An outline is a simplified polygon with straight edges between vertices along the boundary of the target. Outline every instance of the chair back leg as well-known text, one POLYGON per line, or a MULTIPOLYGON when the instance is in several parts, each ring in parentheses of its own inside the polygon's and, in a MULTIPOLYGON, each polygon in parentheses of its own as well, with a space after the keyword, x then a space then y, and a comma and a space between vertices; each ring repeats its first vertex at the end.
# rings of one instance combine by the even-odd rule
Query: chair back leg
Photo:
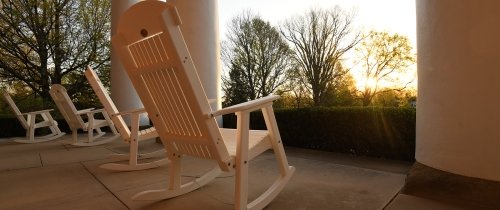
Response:
POLYGON ((72 129, 72 138, 73 144, 76 144, 78 142, 77 129, 72 129))

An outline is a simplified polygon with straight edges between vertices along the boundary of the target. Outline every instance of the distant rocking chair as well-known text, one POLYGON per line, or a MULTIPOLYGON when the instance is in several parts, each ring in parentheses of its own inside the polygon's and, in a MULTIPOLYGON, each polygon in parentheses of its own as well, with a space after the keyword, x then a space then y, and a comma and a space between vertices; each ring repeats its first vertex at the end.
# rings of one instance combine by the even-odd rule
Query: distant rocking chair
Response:
POLYGON ((52 85, 49 93, 66 121, 71 129, 72 133, 72 145, 79 146, 94 146, 110 142, 120 137, 115 128, 113 123, 106 112, 102 109, 96 110, 92 108, 81 110, 77 110, 73 103, 69 97, 66 90, 62 85, 56 84, 52 85), (87 141, 78 141, 77 132, 79 128, 88 133, 87 141), (106 138, 103 137, 105 133, 100 129, 105 126, 109 127, 113 134, 114 135, 106 138), (100 113, 103 115, 104 119, 96 119, 94 115, 100 113), (86 115, 88 119, 86 123, 80 115, 86 115), (94 131, 98 134, 94 136, 94 131))
POLYGON ((113 49, 117 50, 124 67, 148 113, 167 151, 171 162, 169 170, 169 186, 165 189, 145 191, 132 196, 136 200, 153 200, 170 198, 182 195, 204 186, 219 175, 221 171, 235 171, 235 209, 240 210, 247 209, 252 210, 264 208, 281 192, 295 171, 295 167, 289 166, 271 104, 280 96, 269 96, 216 111, 212 111, 180 29, 181 20, 175 7, 164 2, 150 0, 136 3, 122 15, 116 33, 112 38, 113 49), (268 149, 273 149, 280 173, 274 183, 263 193, 252 202, 248 203, 248 167, 250 160, 268 149), (181 159, 185 156, 190 156, 217 161, 217 166, 202 176, 188 183, 181 184, 181 159), (249 130, 250 111, 262 110, 268 130, 249 130), (235 112, 237 119, 237 129, 224 129, 218 127, 215 117, 235 112))
POLYGON ((101 102, 104 108, 111 118, 118 131, 124 140, 125 141, 130 144, 130 151, 128 155, 114 155, 114 157, 122 158, 126 158, 129 160, 129 164, 107 163, 100 166, 101 168, 120 171, 127 171, 140 170, 158 167, 169 162, 168 158, 167 158, 145 163, 138 163, 138 158, 142 159, 155 157, 160 153, 165 154, 165 150, 163 149, 154 152, 143 154, 138 153, 139 142, 158 137, 158 133, 154 127, 141 130, 139 130, 139 116, 146 113, 146 109, 139 109, 121 112, 119 112, 96 73, 88 66, 85 74, 86 78, 101 102), (129 129, 122 116, 123 115, 131 115, 131 129, 129 129))
POLYGON ((13 141, 20 143, 39 143, 54 140, 65 135, 65 133, 60 130, 57 122, 52 117, 50 113, 53 109, 29 112, 25 113, 21 113, 9 94, 5 90, 2 93, 5 100, 9 105, 15 114, 20 123, 26 131, 26 139, 17 139, 13 141), (35 137, 35 129, 46 127, 50 129, 51 133, 45 136, 35 137), (42 121, 37 122, 36 118, 40 114, 42 121))

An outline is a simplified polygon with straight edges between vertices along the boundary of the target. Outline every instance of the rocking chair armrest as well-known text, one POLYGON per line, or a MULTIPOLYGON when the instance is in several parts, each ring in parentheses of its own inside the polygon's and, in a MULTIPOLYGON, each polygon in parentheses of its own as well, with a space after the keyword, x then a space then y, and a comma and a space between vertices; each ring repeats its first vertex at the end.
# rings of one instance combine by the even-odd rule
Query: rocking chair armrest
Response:
POLYGON ((92 109, 87 109, 78 111, 79 116, 80 115, 84 115, 85 114, 90 117, 97 113, 102 113, 106 115, 107 114, 104 109, 98 109, 90 108, 92 109))
POLYGON ((270 95, 265 97, 242 103, 228 107, 210 113, 210 117, 213 117, 241 111, 246 111, 250 112, 261 108, 267 104, 272 102, 280 98, 280 96, 276 95, 270 95))
POLYGON ((53 111, 53 109, 48 109, 46 110, 34 111, 32 112, 22 113, 22 115, 34 115, 38 114, 47 113, 51 111, 53 111))
POLYGON ((77 113, 78 115, 82 115, 87 113, 95 109, 93 108, 87 108, 89 109, 78 110, 77 113))
POLYGON ((106 113, 107 115, 107 112, 103 109, 96 109, 86 112, 86 114, 90 114, 101 113, 106 113))
POLYGON ((139 108, 137 109, 129 110, 116 113, 111 115, 112 116, 128 115, 139 114, 146 113, 146 109, 144 108, 139 108))

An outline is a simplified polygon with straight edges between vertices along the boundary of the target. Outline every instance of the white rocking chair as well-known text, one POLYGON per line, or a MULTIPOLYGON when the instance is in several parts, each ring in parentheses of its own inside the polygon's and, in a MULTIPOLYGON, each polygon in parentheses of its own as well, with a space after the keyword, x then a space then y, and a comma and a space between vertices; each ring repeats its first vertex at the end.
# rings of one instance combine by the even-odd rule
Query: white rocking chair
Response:
POLYGON ((3 91, 2 94, 4 98, 7 103, 11 108, 15 114, 20 123, 26 131, 26 139, 16 139, 13 141, 20 143, 39 143, 54 140, 65 135, 65 133, 60 130, 57 122, 52 117, 50 113, 53 109, 21 113, 19 109, 14 102, 9 94, 5 91, 3 91), (51 133, 43 136, 35 137, 35 130, 38 128, 42 128, 47 127, 50 129, 51 133), (36 119, 39 114, 43 120, 36 123, 36 119))
POLYGON ((102 109, 96 110, 92 108, 81 110, 77 110, 73 103, 69 97, 66 90, 62 85, 55 84, 51 86, 50 94, 57 107, 71 129, 72 133, 72 145, 79 146, 92 146, 99 145, 110 142, 120 137, 107 113, 102 109), (88 133, 87 141, 78 141, 77 132, 79 128, 88 133), (103 137, 105 132, 101 131, 101 127, 105 127, 108 126, 114 135, 106 138, 103 137), (98 113, 101 113, 105 119, 97 119, 93 116, 98 113), (80 115, 87 115, 88 119, 86 123, 80 115), (94 129, 98 133, 94 137, 94 129))
POLYGON ((280 96, 269 96, 216 111, 212 111, 199 78, 191 56, 179 27, 181 21, 174 7, 164 2, 150 0, 139 2, 128 9, 121 17, 116 35, 112 37, 113 48, 117 51, 129 77, 154 124, 171 160, 169 172, 169 185, 167 189, 144 191, 132 197, 137 200, 152 200, 172 198, 190 192, 203 186, 218 176, 221 171, 235 171, 235 209, 263 209, 276 197, 290 179, 296 169, 288 164, 271 104, 280 96), (280 173, 275 182, 262 194, 252 202, 248 202, 248 161, 269 149, 273 149, 280 173), (214 160, 218 163, 216 167, 196 180, 182 184, 180 175, 182 158, 187 155, 199 158, 214 160), (268 130, 249 130, 250 111, 262 110, 268 130), (230 113, 237 113, 237 129, 220 129, 214 117, 230 113))
POLYGON ((145 109, 141 109, 119 112, 96 73, 92 70, 91 66, 86 68, 85 75, 89 83, 98 97, 107 113, 109 114, 113 122, 124 141, 130 144, 129 153, 128 155, 114 155, 114 158, 121 159, 129 159, 129 164, 107 163, 99 166, 102 168, 119 171, 127 171, 140 170, 154 168, 164 165, 170 161, 166 158, 146 163, 138 163, 138 159, 152 158, 160 154, 164 154, 166 150, 162 149, 151 153, 139 154, 138 151, 139 142, 158 137, 158 133, 154 127, 141 130, 139 130, 139 118, 141 114, 146 114, 145 109), (125 115, 131 115, 131 130, 127 125, 122 116, 125 115))

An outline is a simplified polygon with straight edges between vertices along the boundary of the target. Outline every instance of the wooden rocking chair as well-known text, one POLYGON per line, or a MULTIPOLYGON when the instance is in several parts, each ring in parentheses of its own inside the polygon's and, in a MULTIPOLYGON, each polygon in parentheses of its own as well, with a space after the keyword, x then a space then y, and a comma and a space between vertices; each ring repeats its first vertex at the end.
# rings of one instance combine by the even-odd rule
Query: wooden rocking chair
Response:
POLYGON ((121 112, 119 112, 96 73, 92 70, 91 66, 86 68, 85 75, 89 83, 98 97, 107 113, 109 114, 114 124, 124 141, 130 144, 129 155, 114 155, 115 158, 121 159, 125 158, 129 160, 129 164, 107 163, 99 166, 102 168, 119 171, 127 171, 140 170, 159 167, 159 166, 164 165, 170 161, 166 158, 146 163, 138 163, 138 158, 142 159, 155 157, 160 153, 165 153, 165 149, 145 154, 139 154, 138 151, 139 142, 141 141, 158 137, 155 127, 139 130, 139 118, 141 114, 146 114, 145 109, 139 109, 121 112), (121 115, 131 115, 131 130, 127 125, 121 115))
POLYGON ((113 48, 117 51, 129 77, 155 126, 171 161, 169 171, 169 185, 167 189, 144 191, 132 197, 137 200, 147 200, 166 199, 185 194, 205 185, 218 176, 221 171, 235 171, 235 209, 263 209, 276 197, 290 179, 296 169, 288 164, 271 104, 280 96, 269 96, 216 111, 212 111, 180 29, 181 20, 177 13, 176 8, 164 2, 148 0, 140 2, 129 8, 120 19, 116 35, 112 37, 113 48), (273 149, 280 173, 275 182, 262 194, 252 202, 248 203, 248 161, 269 149, 273 149), (199 158, 214 160, 218 163, 216 167, 196 180, 181 184, 181 159, 187 155, 199 158), (249 130, 250 111, 262 110, 268 130, 249 130), (219 129, 215 117, 234 112, 237 116, 237 129, 219 129))
POLYGON ((77 110, 73 103, 69 97, 66 90, 62 85, 56 84, 51 86, 50 94, 57 107, 71 129, 72 133, 72 145, 79 146, 94 146, 110 142, 120 137, 107 113, 102 109, 96 110, 92 108, 81 110, 77 110), (78 141, 77 130, 82 129, 83 131, 87 131, 88 135, 87 141, 78 141), (106 138, 101 138, 106 132, 101 131, 101 127, 105 127, 108 126, 114 135, 106 138), (105 119, 97 119, 93 116, 98 113, 101 113, 105 119), (80 115, 87 115, 88 119, 86 123, 80 115), (98 133, 94 137, 94 129, 98 133))
POLYGON ((53 109, 21 113, 19 109, 14 102, 11 97, 6 91, 2 91, 2 95, 7 103, 11 108, 15 114, 20 123, 26 131, 26 139, 16 139, 13 141, 20 143, 39 143, 54 140, 65 135, 65 133, 60 130, 57 122, 52 117, 50 113, 53 109), (35 129, 46 127, 50 129, 51 133, 43 136, 35 137, 35 129), (39 114, 43 120, 36 123, 36 119, 39 114))

